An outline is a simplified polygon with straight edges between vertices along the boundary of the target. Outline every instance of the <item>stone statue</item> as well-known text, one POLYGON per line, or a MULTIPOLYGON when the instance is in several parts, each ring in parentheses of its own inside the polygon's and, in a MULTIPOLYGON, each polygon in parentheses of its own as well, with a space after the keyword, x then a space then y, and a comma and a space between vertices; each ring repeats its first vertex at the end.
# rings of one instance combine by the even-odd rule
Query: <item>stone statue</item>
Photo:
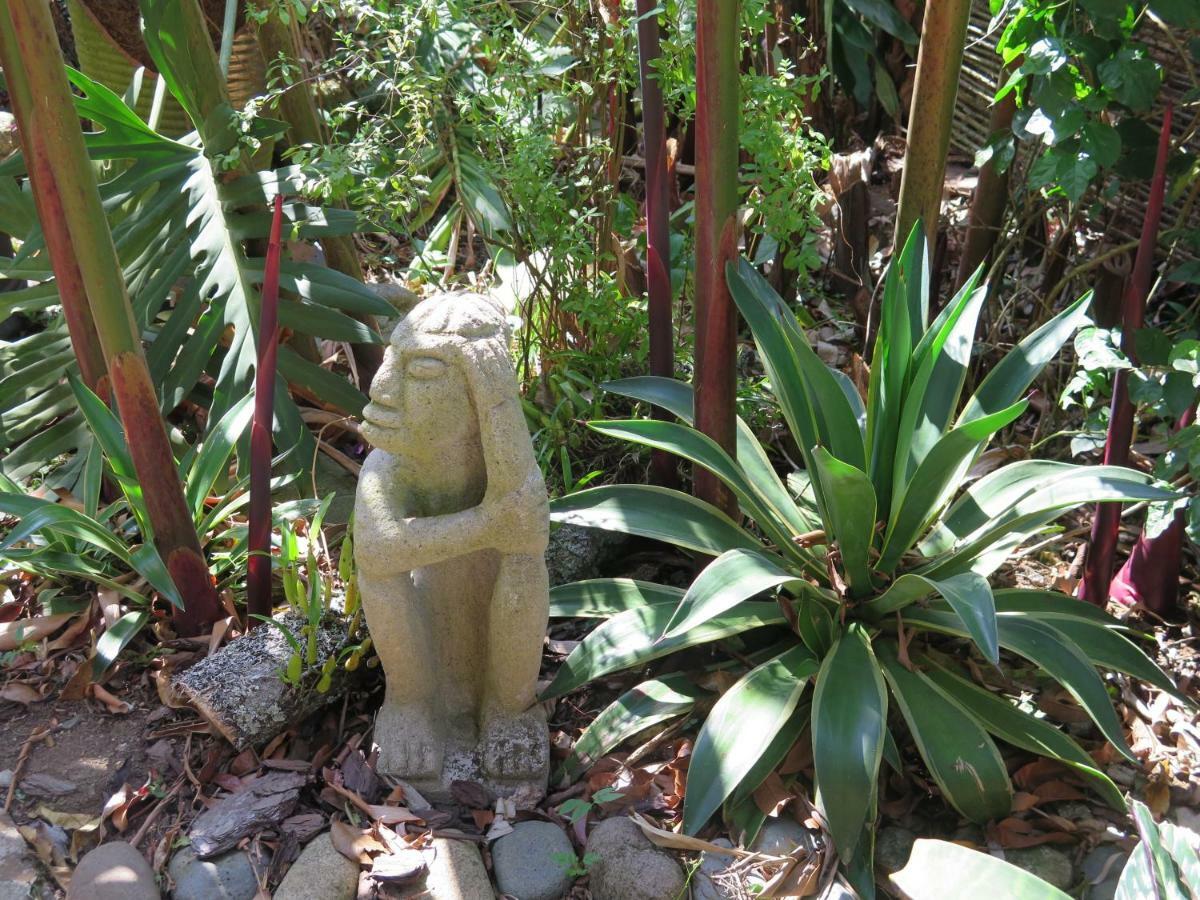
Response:
POLYGON ((548 498, 518 398, 505 314, 484 295, 442 294, 419 302, 396 326, 364 411, 363 434, 374 446, 361 471, 355 509, 355 555, 364 612, 387 679, 386 697, 374 727, 381 771, 399 777, 434 798, 444 798, 453 780, 477 780, 498 794, 532 806, 545 791, 548 767, 548 736, 544 711, 534 698, 548 613, 548 580, 544 557, 548 536, 548 498))

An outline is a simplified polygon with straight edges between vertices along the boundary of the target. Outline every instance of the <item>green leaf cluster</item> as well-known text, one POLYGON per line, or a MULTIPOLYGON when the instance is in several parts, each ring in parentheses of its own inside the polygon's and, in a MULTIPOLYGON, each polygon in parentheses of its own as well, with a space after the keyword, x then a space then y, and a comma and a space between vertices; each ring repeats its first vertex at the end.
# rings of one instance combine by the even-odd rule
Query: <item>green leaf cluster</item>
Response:
POLYGON ((1063 595, 1047 591, 993 590, 987 578, 1015 548, 1082 503, 1173 498, 1153 477, 1129 469, 1028 460, 1011 463, 963 487, 969 468, 994 435, 1024 414, 1029 386, 1084 319, 1089 297, 1079 299, 1015 346, 964 400, 962 395, 985 288, 975 275, 930 323, 928 258, 919 224, 884 281, 880 325, 866 397, 816 355, 792 312, 748 262, 729 265, 729 288, 752 332, 780 410, 803 456, 804 470, 781 480, 750 429, 739 421, 735 455, 692 428, 693 397, 687 384, 643 377, 609 384, 608 389, 672 412, 680 421, 639 420, 591 423, 591 428, 679 456, 719 477, 735 495, 743 515, 736 519, 682 492, 635 485, 597 486, 554 502, 553 520, 647 536, 714 558, 685 591, 625 580, 597 580, 554 589, 553 614, 603 617, 604 621, 572 652, 543 696, 555 698, 608 673, 639 667, 687 647, 724 640, 752 667, 717 699, 700 699, 681 674, 660 675, 619 698, 585 734, 564 772, 568 777, 647 722, 685 715, 703 719, 689 769, 683 828, 694 834, 717 812, 751 832, 763 821, 751 795, 798 739, 811 740, 818 798, 841 860, 861 892, 868 892, 880 761, 896 754, 895 735, 906 729, 945 801, 978 823, 1007 813, 1013 792, 997 741, 1072 765, 1106 801, 1120 807, 1121 794, 1074 739, 981 685, 959 661, 938 653, 926 636, 940 634, 967 640, 986 665, 998 666, 1002 649, 1032 661, 1068 690, 1121 755, 1129 752, 1097 668, 1123 672, 1174 693, 1174 686, 1113 618, 1063 595))

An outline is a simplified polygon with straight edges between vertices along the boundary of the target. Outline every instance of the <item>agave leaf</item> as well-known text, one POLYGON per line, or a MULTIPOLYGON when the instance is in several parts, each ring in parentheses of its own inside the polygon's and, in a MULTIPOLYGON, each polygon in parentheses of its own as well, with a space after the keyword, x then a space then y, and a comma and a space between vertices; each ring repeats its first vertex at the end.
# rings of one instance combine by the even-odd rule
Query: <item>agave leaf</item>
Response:
POLYGON ((777 587, 798 581, 796 574, 783 566, 783 561, 762 551, 735 549, 723 554, 707 566, 696 578, 680 601, 663 634, 663 639, 676 638, 699 625, 751 598, 777 587))
POLYGON ((1125 674, 1155 686, 1194 708, 1195 702, 1182 693, 1168 676, 1135 644, 1125 636, 1126 627, 1099 609, 1057 592, 1010 589, 996 594, 997 613, 1002 617, 1031 618, 1049 627, 1078 646, 1095 665, 1125 674))
POLYGON ((569 785, 603 756, 634 735, 657 723, 689 713, 702 692, 683 675, 677 674, 646 681, 627 691, 595 717, 582 734, 556 775, 555 781, 564 786, 569 785))
POLYGON ((556 499, 550 504, 551 521, 621 532, 663 541, 685 549, 716 556, 730 548, 760 549, 761 543, 718 509, 683 492, 654 486, 632 485, 609 485, 575 492, 556 499))
MULTIPOLYGON (((1093 665, 1080 648, 1063 633, 1031 617, 1011 614, 997 617, 1000 645, 1034 662, 1066 688, 1089 715, 1102 733, 1124 757, 1133 761, 1132 756, 1104 686, 1093 665)), ((961 625, 949 611, 932 608, 926 609, 909 609, 904 616, 906 624, 952 634, 965 635, 961 625)))
POLYGON ((1123 810, 1125 804, 1120 790, 1096 765, 1091 756, 1070 737, 1044 720, 1028 714, 1007 700, 952 672, 928 657, 918 658, 928 678, 960 705, 992 734, 1008 743, 1027 751, 1062 762, 1088 778, 1097 793, 1114 809, 1123 810))
POLYGON ((742 258, 727 267, 726 277, 732 297, 749 324, 771 381, 772 390, 795 438, 803 451, 819 443, 829 447, 837 457, 861 468, 865 466, 863 434, 856 415, 838 381, 812 349, 793 314, 753 266, 742 258))
MULTIPOLYGON (((777 515, 786 520, 793 533, 800 534, 819 528, 818 520, 810 516, 796 505, 776 472, 757 437, 741 417, 736 417, 736 462, 761 498, 777 515)), ((694 427, 694 393, 690 385, 676 380, 651 376, 638 376, 610 382, 600 385, 606 390, 666 409, 688 425, 694 427)))
POLYGON ((234 451, 238 438, 245 432, 247 424, 253 413, 253 394, 248 394, 226 413, 223 418, 210 428, 188 472, 186 480, 186 497, 196 519, 200 520, 205 514, 205 502, 234 451))
POLYGON ((978 271, 963 286, 927 332, 915 352, 916 373, 906 394, 898 428, 895 470, 892 483, 899 485, 907 484, 920 464, 941 437, 955 411, 970 360, 978 314, 988 293, 986 287, 975 287, 982 272, 978 271))
POLYGON ((696 430, 676 423, 645 419, 646 420, 594 421, 588 423, 588 427, 602 434, 627 440, 670 452, 702 467, 716 475, 736 496, 742 507, 771 538, 781 550, 796 555, 800 551, 791 540, 795 535, 786 519, 762 499, 738 464, 711 438, 696 430))
POLYGON ((602 675, 643 664, 684 648, 785 621, 777 603, 745 602, 736 610, 718 616, 675 638, 658 640, 675 610, 674 604, 660 604, 634 608, 608 619, 595 629, 572 651, 552 682, 542 694, 542 700, 558 697, 602 675))
POLYGON ((884 740, 887 705, 886 689, 866 633, 858 625, 851 625, 824 659, 817 677, 812 712, 812 739, 819 800, 840 858, 844 861, 850 858, 862 837, 863 828, 875 807, 878 774, 884 740))
POLYGON ((901 557, 932 523, 958 486, 958 471, 993 434, 1019 417, 1029 405, 1024 399, 999 412, 966 422, 943 435, 924 458, 907 484, 895 486, 901 499, 894 506, 877 569, 890 572, 899 562, 901 557))
POLYGON ((1048 362, 1056 356, 1064 343, 1085 320, 1092 295, 1090 291, 1020 342, 987 374, 974 395, 968 401, 958 420, 960 424, 974 420, 1008 407, 1023 395, 1048 362))
POLYGON ((1040 526, 1063 512, 1089 502, 1175 499, 1175 494, 1156 485, 1150 475, 1118 467, 1076 467, 1042 483, 1003 510, 990 516, 979 527, 957 539, 952 548, 920 568, 920 573, 935 577, 942 577, 970 569, 972 565, 989 547, 1032 525, 1040 526))
POLYGON ((988 896, 1013 900, 1069 900, 1069 896, 1038 877, 1010 863, 952 842, 922 838, 915 842, 909 859, 904 868, 892 874, 891 879, 907 897, 913 900, 941 900, 946 896, 947 886, 952 884, 954 893, 959 896, 988 896))
POLYGON ((862 596, 872 589, 871 569, 869 555, 875 536, 876 499, 873 487, 865 472, 832 456, 822 447, 815 447, 811 452, 814 470, 820 484, 820 493, 825 497, 826 528, 827 540, 836 542, 840 552, 847 583, 854 596, 862 596))
POLYGON ((976 718, 921 673, 910 671, 901 664, 890 646, 882 645, 875 651, 885 678, 912 734, 922 757, 946 799, 968 819, 982 823, 1006 814, 1011 808, 1012 788, 1004 762, 994 743, 976 718))
POLYGON ((92 667, 91 677, 93 681, 99 679, 117 659, 122 651, 144 626, 150 616, 144 609, 125 613, 120 619, 105 631, 97 641, 94 655, 91 661, 92 667))
POLYGON ((550 591, 550 617, 607 618, 630 609, 647 605, 671 603, 677 605, 684 595, 684 591, 680 589, 627 578, 601 578, 581 581, 552 587, 550 591))
POLYGON ((864 604, 864 612, 875 619, 902 609, 935 594, 944 597, 962 623, 966 631, 987 659, 997 666, 999 661, 996 610, 991 587, 986 579, 972 571, 938 581, 913 573, 902 575, 881 594, 864 604))
POLYGON ((818 670, 817 660, 804 646, 798 645, 752 670, 722 695, 708 715, 696 741, 689 764, 683 826, 685 833, 694 834, 706 823, 754 766, 763 752, 789 720, 809 679, 818 670), (748 733, 756 736, 751 742, 744 738, 748 733))

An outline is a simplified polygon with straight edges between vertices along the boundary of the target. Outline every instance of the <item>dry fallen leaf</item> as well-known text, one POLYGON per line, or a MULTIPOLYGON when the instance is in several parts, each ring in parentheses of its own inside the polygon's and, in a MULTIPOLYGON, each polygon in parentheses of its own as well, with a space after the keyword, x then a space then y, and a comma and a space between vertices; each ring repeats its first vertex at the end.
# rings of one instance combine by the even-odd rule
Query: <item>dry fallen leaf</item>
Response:
POLYGON ((51 634, 68 621, 76 613, 63 613, 25 619, 0 624, 0 653, 16 649, 23 644, 29 642, 37 642, 51 634))
POLYGON ((0 700, 6 700, 26 705, 40 701, 44 699, 34 688, 24 683, 12 682, 0 689, 0 700))
POLYGON ((131 704, 118 698, 99 684, 92 683, 89 687, 87 693, 105 706, 110 713, 121 715, 131 712, 133 708, 131 704))
POLYGON ((344 856, 352 861, 361 864, 370 862, 371 854, 385 852, 389 849, 371 834, 356 828, 341 819, 332 819, 331 824, 330 837, 336 849, 344 856))

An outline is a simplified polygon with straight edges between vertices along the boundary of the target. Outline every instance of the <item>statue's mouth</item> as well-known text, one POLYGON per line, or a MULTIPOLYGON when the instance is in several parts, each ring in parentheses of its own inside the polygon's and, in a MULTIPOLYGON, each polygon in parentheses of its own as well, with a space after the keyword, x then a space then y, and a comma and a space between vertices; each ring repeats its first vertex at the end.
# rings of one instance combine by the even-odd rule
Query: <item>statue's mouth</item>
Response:
POLYGON ((390 430, 400 430, 404 424, 402 418, 398 412, 373 401, 367 404, 363 411, 364 425, 371 428, 390 430))

